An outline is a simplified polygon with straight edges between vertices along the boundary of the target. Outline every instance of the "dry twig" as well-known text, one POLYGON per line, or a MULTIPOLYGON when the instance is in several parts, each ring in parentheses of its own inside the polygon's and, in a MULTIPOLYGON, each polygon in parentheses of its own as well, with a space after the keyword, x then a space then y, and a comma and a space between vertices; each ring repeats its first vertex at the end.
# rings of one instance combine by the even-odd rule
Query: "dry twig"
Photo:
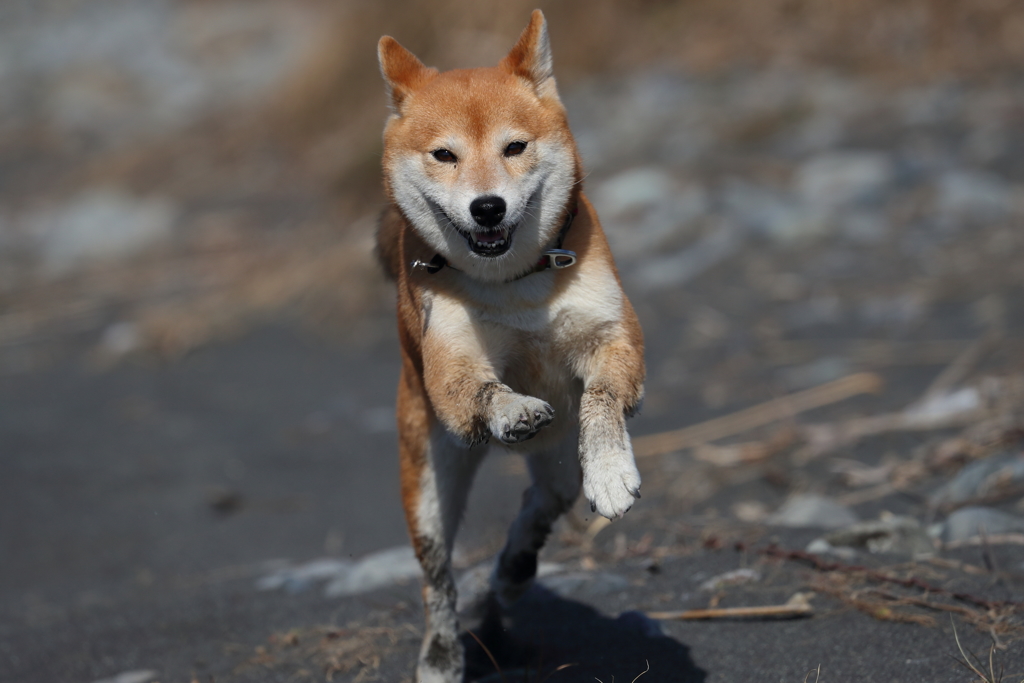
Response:
POLYGON ((882 386, 882 379, 875 373, 857 373, 820 386, 771 400, 734 413, 676 430, 638 437, 633 442, 634 454, 638 457, 648 457, 702 445, 723 438, 740 434, 755 428, 791 418, 803 412, 835 403, 860 394, 879 392, 882 386))

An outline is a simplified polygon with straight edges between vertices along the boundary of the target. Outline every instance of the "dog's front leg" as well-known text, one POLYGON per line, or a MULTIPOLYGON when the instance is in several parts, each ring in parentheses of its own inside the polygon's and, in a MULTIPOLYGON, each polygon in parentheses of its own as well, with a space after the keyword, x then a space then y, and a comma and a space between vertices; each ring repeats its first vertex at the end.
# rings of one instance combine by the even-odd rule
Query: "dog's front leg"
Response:
POLYGON ((555 415, 552 407, 541 399, 517 393, 497 379, 497 371, 492 361, 496 350, 486 348, 480 331, 467 326, 461 333, 440 335, 424 340, 424 383, 435 413, 450 433, 469 446, 487 442, 492 436, 504 444, 513 444, 530 439, 542 428, 549 425, 555 415))
POLYGON ((580 405, 580 427, 579 454, 583 475, 583 491, 593 510, 610 519, 621 517, 630 509, 638 495, 641 482, 624 421, 638 409, 642 397, 644 373, 642 342, 625 337, 598 347, 591 358, 580 405))

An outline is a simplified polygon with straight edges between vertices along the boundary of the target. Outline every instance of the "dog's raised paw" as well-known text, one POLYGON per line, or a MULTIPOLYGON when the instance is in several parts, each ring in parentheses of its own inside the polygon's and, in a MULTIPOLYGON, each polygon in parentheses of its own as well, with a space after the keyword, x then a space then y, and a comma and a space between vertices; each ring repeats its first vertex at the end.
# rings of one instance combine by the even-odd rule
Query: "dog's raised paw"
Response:
POLYGON ((640 496, 639 491, 641 482, 639 473, 631 457, 626 458, 611 458, 584 468, 583 491, 586 498, 590 501, 592 511, 613 520, 623 516, 640 496))
POLYGON ((492 404, 492 412, 489 426, 495 438, 506 444, 514 444, 530 439, 542 428, 550 424, 554 416, 554 411, 548 403, 536 398, 513 393, 496 395, 492 404))

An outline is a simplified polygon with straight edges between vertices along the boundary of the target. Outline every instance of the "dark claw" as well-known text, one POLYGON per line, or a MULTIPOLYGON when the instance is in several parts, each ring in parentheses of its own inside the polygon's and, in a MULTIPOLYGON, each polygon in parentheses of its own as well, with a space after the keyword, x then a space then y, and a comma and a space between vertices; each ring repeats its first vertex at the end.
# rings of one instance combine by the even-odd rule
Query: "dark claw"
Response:
POLYGON ((592 502, 591 502, 590 506, 592 512, 596 512, 596 503, 592 502))
POLYGON ((641 495, 638 486, 638 488, 631 491, 631 494, 635 497, 633 498, 640 499, 641 495))

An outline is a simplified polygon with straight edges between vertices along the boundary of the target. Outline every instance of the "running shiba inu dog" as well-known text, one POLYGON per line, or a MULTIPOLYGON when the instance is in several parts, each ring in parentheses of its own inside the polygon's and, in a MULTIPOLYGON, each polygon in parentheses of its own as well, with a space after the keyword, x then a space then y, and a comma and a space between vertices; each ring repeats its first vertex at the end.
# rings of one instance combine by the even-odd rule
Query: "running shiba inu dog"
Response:
POLYGON ((403 362, 397 397, 402 496, 411 538, 425 575, 424 598, 427 626, 417 670, 419 683, 452 683, 462 680, 463 653, 459 638, 450 554, 472 478, 490 440, 526 455, 533 481, 493 573, 492 586, 499 603, 508 604, 521 595, 536 574, 537 556, 555 520, 575 502, 581 487, 593 510, 611 519, 623 516, 639 495, 640 481, 625 424, 642 400, 644 372, 642 331, 624 293, 596 213, 580 189, 582 167, 553 76, 546 22, 537 10, 515 46, 497 67, 440 72, 427 67, 389 35, 380 39, 378 53, 392 108, 384 133, 384 179, 390 202, 378 231, 378 251, 385 268, 397 283, 398 322, 403 362))

